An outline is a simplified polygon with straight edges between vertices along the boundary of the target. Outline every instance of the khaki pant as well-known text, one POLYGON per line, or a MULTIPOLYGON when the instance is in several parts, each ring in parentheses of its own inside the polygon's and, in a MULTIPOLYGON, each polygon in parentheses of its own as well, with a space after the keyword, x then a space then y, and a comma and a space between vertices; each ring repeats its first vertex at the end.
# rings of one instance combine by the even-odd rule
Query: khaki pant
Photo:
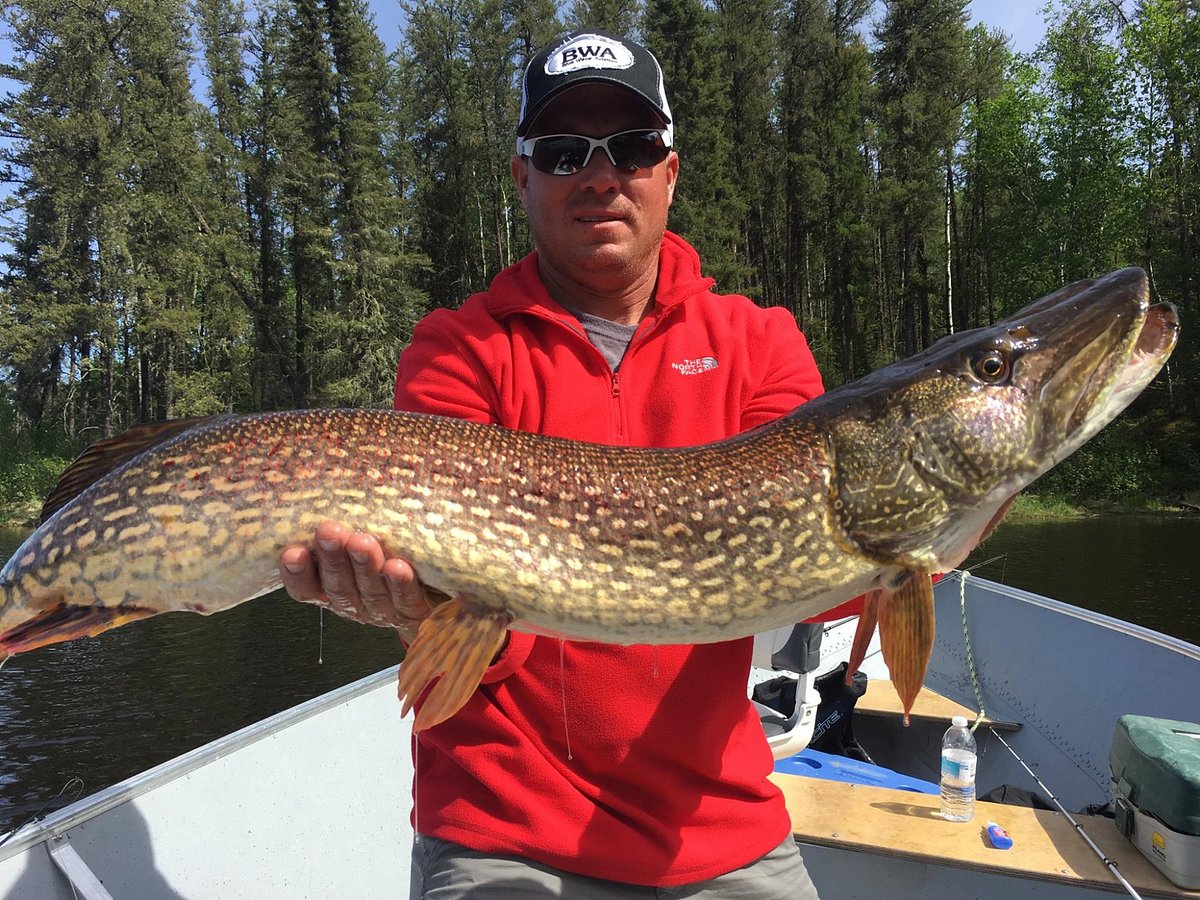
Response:
POLYGON ((567 898, 571 900, 763 900, 819 900, 794 840, 790 837, 764 857, 744 867, 709 880, 670 888, 656 888, 591 878, 564 872, 524 858, 487 855, 437 838, 420 836, 413 848, 410 900, 523 900, 527 898, 567 898))

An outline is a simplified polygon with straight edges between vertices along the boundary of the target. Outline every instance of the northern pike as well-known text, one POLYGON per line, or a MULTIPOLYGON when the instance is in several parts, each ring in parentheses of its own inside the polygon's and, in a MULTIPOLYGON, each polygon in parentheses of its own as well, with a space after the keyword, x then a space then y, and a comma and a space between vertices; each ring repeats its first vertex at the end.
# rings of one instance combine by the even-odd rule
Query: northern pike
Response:
POLYGON ((319 522, 334 519, 378 537, 388 551, 409 559, 428 588, 444 598, 422 624, 400 670, 405 712, 432 685, 413 725, 420 730, 444 720, 465 703, 510 628, 574 639, 629 644, 673 644, 723 641, 796 622, 867 593, 856 657, 878 618, 885 659, 907 710, 921 686, 933 639, 931 575, 957 566, 996 522, 1017 492, 1096 434, 1151 382, 1177 343, 1179 320, 1173 305, 1150 305, 1145 273, 1128 269, 1063 288, 990 327, 947 336, 926 351, 815 398, 774 423, 714 444, 678 449, 642 449, 575 442, 433 416, 377 410, 321 410, 239 415, 139 428, 89 449, 66 473, 45 507, 46 518, 0 571, 0 658, 175 609, 212 614, 279 587, 279 553, 290 543, 309 542, 319 522))

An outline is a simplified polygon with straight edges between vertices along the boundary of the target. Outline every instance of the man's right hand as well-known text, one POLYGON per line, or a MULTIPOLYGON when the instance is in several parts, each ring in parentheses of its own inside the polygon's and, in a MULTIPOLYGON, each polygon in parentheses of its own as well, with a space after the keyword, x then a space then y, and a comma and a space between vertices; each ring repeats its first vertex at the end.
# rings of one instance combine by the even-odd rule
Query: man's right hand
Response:
POLYGON ((369 624, 397 628, 406 644, 411 643, 422 620, 429 614, 430 606, 424 589, 410 563, 398 557, 389 557, 376 539, 368 534, 353 533, 342 524, 329 521, 318 526, 312 545, 291 544, 280 555, 280 571, 284 588, 294 599, 323 605, 340 615, 369 624))

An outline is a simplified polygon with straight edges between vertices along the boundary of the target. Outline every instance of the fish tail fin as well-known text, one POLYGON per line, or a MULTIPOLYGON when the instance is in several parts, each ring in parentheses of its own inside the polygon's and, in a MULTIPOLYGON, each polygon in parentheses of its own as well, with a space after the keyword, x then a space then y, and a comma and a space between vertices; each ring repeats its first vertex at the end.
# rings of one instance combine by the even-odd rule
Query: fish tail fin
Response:
POLYGON ((859 619, 850 652, 845 679, 846 686, 852 686, 854 675, 862 664, 878 621, 881 590, 873 590, 865 595, 862 609, 859 614, 859 619))
POLYGON ((908 726, 911 709, 922 686, 931 654, 934 636, 934 603, 931 578, 927 572, 913 572, 901 587, 883 600, 879 613, 879 624, 881 649, 904 710, 904 724, 908 726))
POLYGON ((429 685, 436 680, 417 712, 412 730, 419 731, 443 722, 460 710, 478 686, 490 662, 502 645, 511 617, 506 611, 489 608, 457 597, 437 606, 422 623, 400 669, 399 690, 403 716, 411 710, 429 685))

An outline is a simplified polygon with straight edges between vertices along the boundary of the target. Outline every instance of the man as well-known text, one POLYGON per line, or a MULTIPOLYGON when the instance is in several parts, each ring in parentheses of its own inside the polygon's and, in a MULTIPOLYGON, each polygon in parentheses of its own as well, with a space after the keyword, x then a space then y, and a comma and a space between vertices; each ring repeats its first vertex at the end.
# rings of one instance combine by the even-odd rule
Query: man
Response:
MULTIPOLYGON (((527 213, 536 250, 454 311, 438 310, 422 321, 399 362, 395 407, 587 441, 646 446, 681 446, 721 439, 776 418, 822 392, 820 376, 805 340, 784 310, 763 310, 744 297, 715 295, 692 247, 665 229, 680 163, 673 146, 673 124, 657 60, 633 41, 595 32, 570 34, 536 54, 525 71, 517 147, 510 169, 527 213)), ((746 691, 752 640, 698 646, 622 647, 511 632, 476 692, 456 716, 421 733, 415 745, 413 896, 449 897, 817 897, 791 836, 789 819, 779 791, 766 779, 773 762, 746 691)), ((357 619, 396 626, 409 640, 429 607, 417 576, 404 560, 386 559, 377 541, 328 522, 319 528, 313 548, 289 547, 281 558, 286 587, 298 599, 318 599, 357 619)))

